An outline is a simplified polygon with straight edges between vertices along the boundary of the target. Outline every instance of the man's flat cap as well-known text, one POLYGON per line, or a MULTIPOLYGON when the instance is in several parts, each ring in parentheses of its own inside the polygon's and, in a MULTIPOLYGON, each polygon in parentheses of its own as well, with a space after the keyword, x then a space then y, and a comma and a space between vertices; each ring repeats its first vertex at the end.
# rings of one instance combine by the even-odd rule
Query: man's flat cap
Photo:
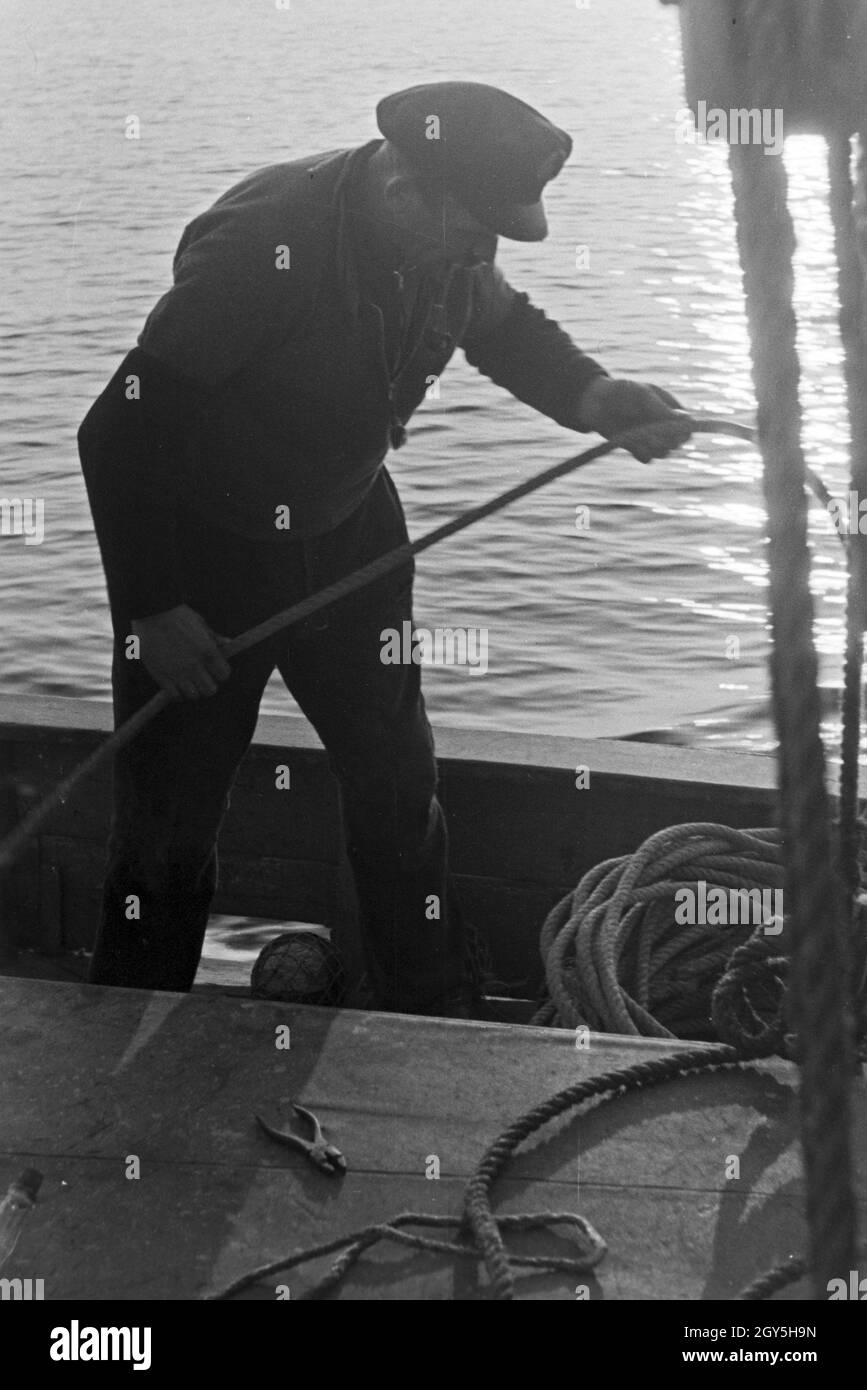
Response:
POLYGON ((573 149, 570 136, 529 105, 498 88, 486 84, 466 82, 440 82, 414 86, 383 98, 375 109, 379 131, 406 155, 424 180, 443 187, 492 232, 518 241, 544 240, 548 229, 541 195, 546 183, 557 174, 573 149))

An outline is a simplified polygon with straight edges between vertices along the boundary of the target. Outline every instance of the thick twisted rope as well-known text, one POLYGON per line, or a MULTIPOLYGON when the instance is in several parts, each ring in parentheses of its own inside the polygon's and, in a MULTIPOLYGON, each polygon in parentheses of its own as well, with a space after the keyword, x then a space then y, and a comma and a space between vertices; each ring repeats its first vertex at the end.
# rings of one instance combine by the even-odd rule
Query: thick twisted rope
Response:
POLYGON ((773 1294, 802 1278, 808 1273, 807 1262, 800 1258, 794 1258, 771 1269, 746 1286, 738 1296, 740 1301, 758 1301, 770 1299, 773 1294))
MULTIPOLYGON (((867 295, 865 291, 865 270, 860 260, 853 204, 853 186, 850 169, 850 139, 841 136, 830 141, 828 150, 830 201, 838 269, 839 317, 851 430, 850 494, 867 499, 867 295)), ((854 900, 859 887, 858 777, 861 723, 861 686, 863 661, 864 579, 864 547, 850 530, 844 679, 842 757, 840 792, 840 861, 854 920, 854 900)), ((860 512, 848 522, 859 525, 860 512)))
POLYGON ((767 935, 762 928, 757 928, 747 941, 735 949, 713 991, 710 1013, 718 1040, 744 1049, 754 1056, 778 1055, 791 1059, 791 1039, 786 1030, 785 1006, 789 967, 789 956, 783 953, 781 939, 767 935))
POLYGON ((855 1219, 849 1143, 850 1088, 853 1069, 848 967, 840 885, 834 874, 817 689, 817 663, 812 633, 813 606, 810 591, 795 315, 792 304, 794 231, 788 209, 786 175, 783 159, 766 157, 760 147, 733 144, 729 149, 739 246, 747 305, 769 526, 770 600, 773 636, 771 671, 774 712, 779 741, 779 778, 785 865, 786 912, 791 924, 790 1021, 797 1038, 801 1076, 802 1143, 807 1187, 807 1214, 810 1233, 809 1261, 816 1298, 824 1297, 830 1279, 846 1274, 853 1263, 855 1219))
MULTIPOLYGON (((461 1227, 462 1217, 406 1212, 389 1219, 276 1259, 251 1270, 217 1291, 204 1296, 203 1302, 227 1300, 264 1279, 339 1251, 338 1258, 326 1273, 297 1296, 296 1302, 320 1300, 339 1285, 365 1252, 381 1241, 390 1241, 416 1249, 479 1260, 479 1253, 474 1245, 459 1241, 446 1241, 418 1235, 404 1229, 407 1225, 428 1228, 461 1227)), ((574 1226, 587 1244, 586 1252, 577 1256, 510 1256, 515 1265, 540 1272, 586 1273, 598 1264, 606 1252, 605 1243, 586 1219, 573 1213, 543 1212, 534 1214, 501 1215, 496 1219, 502 1231, 525 1231, 564 1225, 574 1226)))
MULTIPOLYGON (((852 353, 847 353, 847 361, 858 363, 849 392, 849 405, 853 450, 857 456, 861 490, 867 495, 864 473, 867 469, 867 386, 859 385, 859 377, 863 377, 867 352, 867 207, 867 140, 863 131, 856 137, 857 161, 854 189, 853 220, 846 232, 846 243, 857 250, 858 268, 849 260, 846 275, 846 285, 841 285, 841 303, 855 304, 855 294, 860 296, 860 307, 850 311, 860 318, 859 340, 852 353)), ((853 912, 853 943, 854 995, 857 1013, 863 1031, 867 1025, 867 911, 860 904, 853 912)), ((862 615, 867 611, 867 541, 859 539, 856 543, 861 587, 862 615)), ((862 859, 858 884, 867 883, 867 866, 862 859)), ((847 149, 845 174, 851 173, 847 149)), ((866 828, 862 819, 861 832, 866 828)))
MULTIPOLYGON (((773 904, 784 880, 778 832, 773 829, 739 830, 709 822, 672 826, 651 836, 632 854, 603 862, 587 873, 572 894, 557 904, 543 924, 540 942, 548 998, 532 1021, 572 1029, 584 1024, 594 1031, 667 1038, 714 1039, 719 1036, 717 1012, 735 1013, 744 987, 742 979, 733 979, 718 1009, 714 996, 735 952, 767 927, 777 957, 782 924, 765 920, 764 907, 773 904), (727 894, 722 924, 677 921, 679 894, 696 901, 702 881, 708 889, 721 888, 727 894), (754 901, 742 895, 758 892, 758 921, 754 901)), ((735 1019, 724 1028, 723 1041, 773 1051, 782 1037, 780 1010, 782 988, 778 971, 769 978, 766 969, 752 980, 749 995, 762 987, 761 1035, 755 1034, 757 1012, 749 1009, 749 1026, 739 1031, 735 1019)), ((761 962, 767 963, 773 953, 764 951, 761 962)))
MULTIPOLYGON (((850 498, 867 499, 867 181, 864 144, 860 138, 857 185, 852 185, 850 140, 840 135, 828 144, 830 200, 838 265, 839 316, 851 433, 850 498)), ((856 900, 862 881, 859 853, 861 834, 858 812, 858 780, 862 708, 863 632, 867 604, 866 543, 860 534, 860 508, 850 522, 843 722, 843 741, 840 792, 840 855, 850 912, 849 923, 852 942, 853 995, 859 1017, 865 1006, 863 975, 867 954, 862 912, 856 900), (851 534, 852 521, 858 529, 851 534)))
POLYGON ((597 1097, 612 1098, 680 1076, 724 1066, 738 1065, 746 1059, 736 1049, 724 1046, 706 1046, 667 1057, 653 1059, 580 1082, 547 1099, 512 1123, 486 1151, 468 1185, 464 1207, 467 1224, 483 1254, 496 1300, 513 1300, 515 1295, 513 1270, 491 1207, 491 1192, 494 1182, 521 1143, 545 1124, 587 1100, 597 1097))

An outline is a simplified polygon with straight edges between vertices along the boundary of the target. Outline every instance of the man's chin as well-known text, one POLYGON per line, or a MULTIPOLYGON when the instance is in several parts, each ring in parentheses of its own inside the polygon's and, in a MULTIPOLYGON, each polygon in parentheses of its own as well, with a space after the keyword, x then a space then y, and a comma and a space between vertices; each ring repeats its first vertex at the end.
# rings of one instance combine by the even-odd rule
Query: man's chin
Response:
POLYGON ((404 264, 404 273, 416 272, 426 275, 434 275, 443 274, 447 268, 449 263, 445 258, 439 256, 425 255, 418 255, 413 257, 409 257, 404 264))

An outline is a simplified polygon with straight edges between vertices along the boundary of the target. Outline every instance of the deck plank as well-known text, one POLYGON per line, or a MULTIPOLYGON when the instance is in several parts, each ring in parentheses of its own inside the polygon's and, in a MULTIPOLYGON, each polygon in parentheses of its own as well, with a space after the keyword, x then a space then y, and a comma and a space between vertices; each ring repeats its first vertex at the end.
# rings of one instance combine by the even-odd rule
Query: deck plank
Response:
MULTIPOLYGON (((548 1095, 580 1079, 672 1050, 667 1043, 596 1036, 579 1052, 568 1032, 305 1008, 241 999, 125 991, 21 979, 0 980, 0 1115, 0 1185, 5 1186, 28 1161, 47 1174, 39 1204, 4 1275, 46 1279, 47 1298, 193 1298, 276 1254, 406 1210, 459 1212, 466 1180, 484 1149, 507 1123, 548 1095), (315 1109, 348 1159, 350 1172, 342 1182, 328 1180, 257 1131, 252 1111, 285 1116, 290 1095, 315 1109), (287 1023, 292 1033, 289 1052, 275 1047, 275 1029, 287 1023), (126 1178, 126 1159, 134 1153, 141 1160, 141 1178, 126 1178), (429 1155, 440 1159, 439 1181, 424 1177, 429 1155)), ((520 1152, 497 1189, 499 1210, 580 1209, 609 1242, 609 1254, 589 1283, 592 1297, 663 1299, 729 1298, 755 1274, 804 1246, 793 1069, 770 1061, 741 1070, 678 1080, 554 1122, 520 1152), (740 1158, 741 1178, 726 1179, 726 1160, 740 1158)), ((486 1296, 471 1261, 457 1273, 449 1262, 392 1249, 367 1260, 343 1296, 361 1298, 471 1298, 486 1296)), ((862 1206, 867 1208, 867 1096, 859 1078, 855 1097, 858 1182, 862 1206)), ((568 1275, 521 1281, 528 1298, 574 1297, 568 1275)), ((544 1248, 561 1248, 561 1236, 548 1236, 544 1248)))

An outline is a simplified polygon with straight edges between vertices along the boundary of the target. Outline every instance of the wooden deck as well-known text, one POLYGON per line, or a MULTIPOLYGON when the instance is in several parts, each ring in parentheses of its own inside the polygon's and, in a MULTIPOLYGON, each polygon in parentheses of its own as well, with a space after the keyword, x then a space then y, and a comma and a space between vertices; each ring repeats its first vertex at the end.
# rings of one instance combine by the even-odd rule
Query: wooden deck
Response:
MULTIPOLYGON (((666 1043, 594 1036, 588 1051, 578 1051, 569 1032, 289 1006, 222 997, 150 993, 0 978, 0 1189, 30 1164, 46 1175, 37 1206, 3 1275, 45 1280, 45 1299, 195 1300, 269 1258, 407 1210, 458 1214, 466 1181, 486 1146, 514 1117, 577 1079, 671 1050, 666 1043), (350 1165, 344 1180, 329 1179, 257 1131, 253 1109, 274 1113, 290 1096, 316 1110, 350 1165), (275 1028, 290 1025, 290 1051, 275 1048, 275 1028), (424 1177, 430 1154, 440 1161, 439 1181, 424 1177), (125 1176, 131 1155, 140 1159, 140 1178, 125 1176)), ((727 1300, 765 1268, 804 1248, 793 1069, 776 1061, 729 1073, 679 1080, 567 1117, 535 1135, 495 1189, 499 1211, 576 1210, 591 1220, 610 1248, 594 1275, 583 1276, 592 1298, 611 1300, 727 1300), (729 1155, 740 1160, 740 1178, 725 1178, 729 1155)), ((485 1279, 474 1264, 390 1246, 366 1257, 337 1296, 348 1299, 474 1300, 488 1297, 485 1279)), ((861 1079, 855 1096, 855 1142, 862 1224, 867 1213, 867 1100, 861 1079)), ((576 1278, 560 1274, 519 1278, 520 1298, 573 1300, 576 1278)), ((297 1297, 310 1273, 296 1271, 247 1295, 272 1299, 280 1281, 297 1297)), ((564 1252, 565 1237, 544 1233, 531 1249, 564 1252)), ((804 1298, 804 1286, 795 1284, 787 1296, 804 1298)))

